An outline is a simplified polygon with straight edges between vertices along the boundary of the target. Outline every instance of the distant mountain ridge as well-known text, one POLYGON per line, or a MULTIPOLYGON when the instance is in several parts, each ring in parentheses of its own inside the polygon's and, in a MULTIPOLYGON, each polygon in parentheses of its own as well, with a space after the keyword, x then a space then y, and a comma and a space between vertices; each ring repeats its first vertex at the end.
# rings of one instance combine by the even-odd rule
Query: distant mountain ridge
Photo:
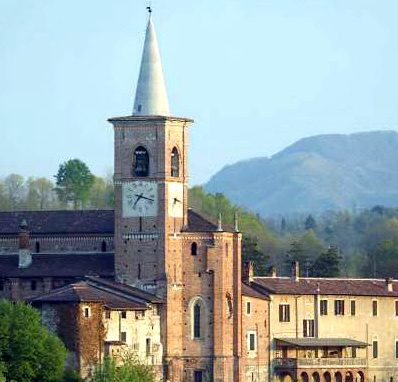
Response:
POLYGON ((264 216, 295 213, 320 212, 330 209, 334 210, 357 207, 367 207, 379 204, 390 206, 398 206, 398 133, 394 131, 375 131, 347 135, 335 134, 314 136, 302 139, 269 158, 255 158, 239 162, 225 167, 213 176, 205 186, 205 190, 212 193, 221 192, 234 202, 264 216))

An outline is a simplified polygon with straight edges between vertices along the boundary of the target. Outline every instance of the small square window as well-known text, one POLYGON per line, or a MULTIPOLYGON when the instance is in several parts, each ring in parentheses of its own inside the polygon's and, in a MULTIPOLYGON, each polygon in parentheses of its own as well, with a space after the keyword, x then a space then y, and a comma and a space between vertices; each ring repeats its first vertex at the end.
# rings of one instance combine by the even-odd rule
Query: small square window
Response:
POLYGON ((111 317, 111 311, 110 310, 106 310, 105 313, 105 317, 106 319, 110 319, 111 317))
POLYGON ((126 319, 127 317, 127 312, 126 311, 122 311, 121 314, 121 318, 126 319))
POLYGON ((122 342, 126 342, 127 341, 127 337, 126 332, 120 332, 120 339, 122 342))
POLYGON ((249 315, 251 314, 251 303, 252 302, 248 301, 246 303, 246 314, 249 315))

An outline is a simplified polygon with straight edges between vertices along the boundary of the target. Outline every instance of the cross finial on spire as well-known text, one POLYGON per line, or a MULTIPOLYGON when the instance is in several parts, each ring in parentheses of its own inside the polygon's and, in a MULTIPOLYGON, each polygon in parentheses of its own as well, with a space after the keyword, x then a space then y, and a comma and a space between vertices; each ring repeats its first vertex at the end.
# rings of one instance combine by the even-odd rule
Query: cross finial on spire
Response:
POLYGON ((150 16, 152 12, 152 8, 150 5, 145 8, 149 11, 148 12, 150 16))

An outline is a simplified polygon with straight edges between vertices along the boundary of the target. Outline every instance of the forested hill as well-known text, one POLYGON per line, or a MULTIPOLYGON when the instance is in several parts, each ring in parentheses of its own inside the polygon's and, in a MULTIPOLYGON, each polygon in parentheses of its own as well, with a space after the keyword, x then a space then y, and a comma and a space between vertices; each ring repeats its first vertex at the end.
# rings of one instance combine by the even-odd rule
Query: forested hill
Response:
POLYGON ((378 204, 389 206, 398 206, 398 133, 394 131, 376 131, 346 135, 320 135, 302 139, 278 153, 270 158, 255 158, 227 166, 213 176, 205 186, 205 191, 213 193, 222 192, 233 202, 263 216, 297 213, 316 213, 328 210, 333 210, 369 207, 378 204))

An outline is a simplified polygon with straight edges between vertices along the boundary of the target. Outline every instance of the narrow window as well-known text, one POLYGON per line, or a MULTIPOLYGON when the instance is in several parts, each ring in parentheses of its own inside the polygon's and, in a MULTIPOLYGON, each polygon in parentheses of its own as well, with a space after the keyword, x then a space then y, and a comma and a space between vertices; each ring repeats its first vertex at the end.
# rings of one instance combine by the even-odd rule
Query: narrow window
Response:
POLYGON ((396 340, 395 343, 395 358, 398 359, 398 340, 396 340))
POLYGON ((122 319, 126 319, 127 317, 127 312, 126 311, 122 311, 121 313, 121 317, 122 319))
POLYGON ((395 301, 395 316, 398 316, 398 301, 395 301))
POLYGON ((37 240, 35 243, 35 251, 36 253, 40 253, 40 244, 37 240))
POLYGON ((135 149, 134 153, 133 162, 133 175, 139 177, 147 177, 149 174, 149 156, 148 152, 144 147, 140 146, 135 149))
POLYGON ((251 303, 252 302, 248 301, 246 303, 246 314, 249 315, 251 314, 251 303))
POLYGON ((193 316, 194 314, 193 321, 193 337, 196 339, 200 338, 201 334, 200 326, 201 314, 201 308, 199 303, 197 303, 194 305, 193 312, 193 316))
POLYGON ((290 305, 286 304, 280 304, 279 307, 279 321, 282 322, 290 322, 290 305))
POLYGON ((374 340, 372 344, 372 352, 373 358, 378 358, 378 341, 374 340))
POLYGON ((356 314, 356 302, 355 300, 351 300, 350 303, 350 312, 351 316, 355 316, 356 314))
POLYGON ((120 341, 125 342, 127 341, 127 337, 126 332, 120 332, 120 341))
POLYGON ((256 333, 254 332, 248 332, 248 350, 251 351, 255 351, 256 349, 256 333))
POLYGON ((179 177, 179 155, 178 151, 176 147, 175 146, 172 150, 171 155, 171 176, 174 177, 179 177))
POLYGON ((373 300, 372 303, 372 314, 373 316, 377 316, 378 314, 378 302, 377 300, 373 300))
POLYGON ((105 313, 105 317, 106 319, 110 319, 111 317, 111 311, 110 310, 106 310, 105 313))
POLYGON ((101 244, 101 252, 106 252, 107 250, 107 244, 105 240, 103 240, 101 244))
POLYGON ((86 318, 90 317, 91 312, 89 307, 85 307, 83 311, 84 317, 86 318))
POLYGON ((344 300, 335 300, 335 315, 344 315, 344 300))
POLYGON ((197 254, 197 243, 195 242, 194 241, 191 245, 191 254, 192 256, 196 256, 197 254))
POLYGON ((32 279, 30 287, 32 291, 35 291, 37 288, 37 283, 34 279, 33 281, 32 279))
POLYGON ((352 352, 352 358, 356 358, 357 356, 357 348, 355 347, 353 347, 351 348, 352 352))
POLYGON ((141 279, 141 264, 138 264, 138 271, 137 278, 140 279, 141 279))
POLYGON ((303 320, 303 337, 314 337, 315 335, 315 329, 314 320, 312 319, 303 320))
POLYGON ((283 346, 282 349, 282 358, 288 358, 288 348, 287 346, 283 346))
POLYGON ((194 373, 194 382, 203 382, 203 372, 200 370, 195 370, 194 373))
POLYGON ((151 340, 150 338, 146 338, 146 355, 148 356, 152 353, 151 340))
POLYGON ((327 315, 328 313, 328 301, 326 300, 320 300, 320 314, 323 315, 327 315))

